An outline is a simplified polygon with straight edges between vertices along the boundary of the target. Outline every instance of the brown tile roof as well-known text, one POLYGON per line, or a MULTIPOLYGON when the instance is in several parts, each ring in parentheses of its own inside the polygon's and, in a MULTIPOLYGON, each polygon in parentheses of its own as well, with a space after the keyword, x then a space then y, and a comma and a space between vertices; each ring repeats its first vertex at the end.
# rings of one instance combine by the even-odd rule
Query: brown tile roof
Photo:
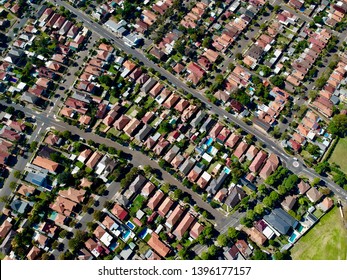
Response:
POLYGON ((169 247, 160 240, 158 235, 154 233, 152 233, 152 235, 148 242, 147 242, 150 247, 157 252, 160 256, 165 257, 168 255, 171 250, 169 247))
POLYGON ((100 153, 96 152, 94 152, 92 156, 90 158, 86 163, 86 166, 92 169, 94 168, 101 158, 103 156, 100 153))
POLYGON ((116 203, 112 209, 111 212, 113 214, 122 221, 125 220, 125 219, 128 215, 128 213, 123 207, 116 203))
POLYGON ((195 218, 192 214, 188 213, 187 213, 180 223, 178 225, 174 231, 173 232, 174 235, 179 239, 181 239, 186 231, 187 231, 195 219, 195 218))
POLYGON ((70 187, 66 190, 60 190, 59 193, 60 196, 67 198, 77 203, 81 203, 84 201, 85 197, 85 195, 86 191, 82 189, 78 190, 71 187, 70 187))
POLYGON ((184 211, 184 207, 183 209, 180 205, 177 205, 176 207, 167 219, 166 222, 167 226, 168 224, 170 228, 174 227, 178 221, 181 217, 184 211))
POLYGON ((167 214, 174 203, 174 202, 170 197, 166 197, 164 201, 161 204, 158 209, 158 214, 163 217, 167 214))
POLYGON ((254 227, 250 228, 243 228, 242 230, 249 236, 252 241, 256 243, 260 246, 261 246, 265 243, 267 239, 266 236, 254 227))
POLYGON ((313 187, 311 189, 306 192, 306 196, 310 199, 310 201, 314 203, 321 199, 323 195, 322 194, 319 190, 313 187))
POLYGON ((157 190, 153 197, 149 200, 147 206, 152 210, 153 210, 158 206, 159 202, 163 199, 165 195, 164 194, 161 190, 157 190))
POLYGON ((265 160, 267 156, 267 155, 264 151, 260 151, 252 162, 250 166, 249 165, 249 170, 253 172, 257 172, 265 160))
POLYGON ((9 231, 11 230, 12 226, 11 222, 6 219, 1 225, 0 228, 0 239, 5 238, 9 231))
POLYGON ((199 222, 195 222, 190 231, 190 236, 195 239, 198 238, 201 233, 204 229, 204 228, 199 222))
POLYGON ((29 194, 33 194, 36 189, 35 188, 35 187, 27 185, 21 185, 18 189, 17 191, 18 193, 24 195, 22 196, 27 196, 29 194))
POLYGON ((36 165, 42 168, 46 169, 51 172, 54 172, 58 169, 59 165, 59 164, 53 161, 42 157, 38 156, 33 160, 32 164, 36 165))
POLYGON ((36 260, 41 252, 41 250, 35 246, 33 246, 26 256, 28 260, 36 260))
POLYGON ((63 214, 66 216, 70 216, 74 209, 77 205, 77 203, 65 198, 61 197, 62 196, 57 196, 55 202, 50 205, 50 208, 55 211, 59 213, 63 214))
POLYGON ((144 185, 144 186, 141 191, 141 194, 145 196, 149 196, 154 190, 155 189, 155 185, 149 181, 144 185))

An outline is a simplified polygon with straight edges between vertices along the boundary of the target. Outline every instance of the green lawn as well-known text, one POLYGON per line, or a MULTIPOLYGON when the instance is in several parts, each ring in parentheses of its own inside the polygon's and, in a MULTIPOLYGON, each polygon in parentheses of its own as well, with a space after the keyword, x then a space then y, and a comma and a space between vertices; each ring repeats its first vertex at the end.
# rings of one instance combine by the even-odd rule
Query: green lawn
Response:
POLYGON ((119 99, 113 96, 110 96, 109 100, 111 104, 113 104, 117 103, 119 99))
POLYGON ((140 195, 138 195, 134 200, 129 210, 130 213, 134 216, 138 210, 142 209, 142 208, 146 201, 146 198, 144 196, 140 195))
POLYGON ((328 213, 304 236, 296 243, 291 251, 292 258, 295 260, 346 260, 347 256, 347 230, 343 224, 339 209, 335 207, 328 213))
POLYGON ((341 170, 345 173, 347 174, 347 157, 345 156, 343 156, 347 154, 347 138, 341 138, 335 148, 329 160, 330 163, 334 163, 333 162, 340 166, 341 170))

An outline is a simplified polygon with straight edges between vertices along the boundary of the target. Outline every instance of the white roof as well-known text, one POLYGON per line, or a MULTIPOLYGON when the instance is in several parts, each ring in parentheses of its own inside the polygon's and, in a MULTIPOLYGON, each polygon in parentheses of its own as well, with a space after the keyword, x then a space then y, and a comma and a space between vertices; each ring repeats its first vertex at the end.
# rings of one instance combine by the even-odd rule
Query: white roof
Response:
POLYGON ((105 232, 104 234, 100 239, 101 242, 102 240, 102 244, 103 243, 108 247, 110 244, 113 238, 109 233, 105 232))
POLYGON ((213 158, 213 157, 206 153, 204 153, 202 157, 204 159, 209 162, 211 162, 213 158))
POLYGON ((211 178, 212 177, 208 172, 204 171, 202 175, 200 176, 207 181, 209 181, 211 178))
POLYGON ((22 90, 26 87, 26 83, 20 82, 17 86, 18 89, 22 90))
POLYGON ((273 232, 272 230, 269 226, 265 228, 262 233, 269 239, 271 239, 274 234, 274 230, 273 232))

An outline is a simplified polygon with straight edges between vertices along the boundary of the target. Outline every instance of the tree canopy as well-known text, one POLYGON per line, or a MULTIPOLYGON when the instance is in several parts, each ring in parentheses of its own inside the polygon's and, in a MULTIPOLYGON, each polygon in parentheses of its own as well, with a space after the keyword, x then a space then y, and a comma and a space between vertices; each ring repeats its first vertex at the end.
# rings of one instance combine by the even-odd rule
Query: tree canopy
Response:
POLYGON ((345 115, 340 114, 334 116, 328 126, 328 131, 335 136, 345 137, 347 134, 347 116, 345 115))

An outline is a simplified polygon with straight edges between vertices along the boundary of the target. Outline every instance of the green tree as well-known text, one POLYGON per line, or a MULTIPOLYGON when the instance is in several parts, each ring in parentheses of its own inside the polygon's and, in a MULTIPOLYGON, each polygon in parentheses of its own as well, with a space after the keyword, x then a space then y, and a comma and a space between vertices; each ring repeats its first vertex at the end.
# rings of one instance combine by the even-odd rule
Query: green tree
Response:
POLYGON ((63 171, 65 172, 60 173, 57 177, 57 181, 58 183, 63 185, 64 184, 71 183, 71 178, 72 180, 71 173, 67 172, 63 171))
POLYGON ((71 132, 67 130, 65 132, 64 130, 61 134, 61 136, 67 140, 70 140, 71 136, 71 132))
POLYGON ((269 78, 271 79, 269 79, 271 83, 275 86, 280 87, 278 88, 283 88, 284 86, 284 78, 282 76, 278 76, 276 75, 271 77, 269 78))
POLYGON ((243 55, 241 53, 237 53, 236 52, 235 57, 237 60, 242 60, 243 59, 243 55))
POLYGON ((203 260, 207 260, 211 257, 210 256, 208 252, 202 252, 201 256, 199 257, 203 260))
POLYGON ((176 189, 173 193, 174 198, 178 200, 182 198, 183 193, 181 189, 176 189))
POLYGON ((11 191, 14 191, 16 189, 17 185, 17 183, 16 182, 12 182, 9 184, 9 189, 10 187, 11 191))
POLYGON ((325 161, 323 162, 319 162, 314 168, 315 171, 319 174, 323 174, 330 171, 330 167, 329 162, 325 161))
POLYGON ((254 250, 252 258, 254 260, 267 260, 268 258, 267 254, 262 251, 258 249, 257 249, 255 250, 254 250))
POLYGON ((21 172, 17 170, 15 170, 13 174, 13 176, 17 179, 19 179, 21 175, 21 172))
POLYGON ((218 236, 217 239, 217 244, 222 247, 223 247, 227 246, 230 241, 230 237, 229 239, 228 235, 224 234, 222 234, 218 236))
POLYGON ((264 206, 261 204, 257 204, 254 208, 254 212, 259 215, 261 215, 259 216, 263 215, 264 211, 264 206))
POLYGON ((32 152, 36 150, 38 146, 38 142, 36 141, 34 141, 30 143, 30 146, 29 151, 32 152))
POLYGON ((11 106, 9 108, 8 106, 5 110, 5 112, 9 114, 13 114, 15 112, 15 108, 11 106))
POLYGON ((338 114, 340 115, 335 115, 330 122, 328 126, 328 131, 335 136, 345 137, 347 134, 347 115, 346 115, 338 114))
POLYGON ((93 213, 93 217, 95 220, 100 221, 102 217, 102 212, 99 210, 98 210, 93 213))
POLYGON ((208 249, 208 253, 210 256, 211 257, 216 256, 219 250, 218 250, 217 246, 213 245, 211 245, 208 249))
POLYGON ((252 220, 248 219, 250 218, 244 217, 240 220, 241 225, 243 225, 250 228, 251 226, 252 228, 253 223, 252 225, 252 220))
POLYGON ((235 227, 229 227, 227 233, 229 238, 233 240, 235 240, 239 237, 239 233, 241 233, 234 228, 235 227))
POLYGON ((311 155, 315 156, 319 156, 320 154, 320 150, 319 146, 315 145, 311 143, 308 143, 307 148, 306 146, 306 151, 310 153, 311 155))

